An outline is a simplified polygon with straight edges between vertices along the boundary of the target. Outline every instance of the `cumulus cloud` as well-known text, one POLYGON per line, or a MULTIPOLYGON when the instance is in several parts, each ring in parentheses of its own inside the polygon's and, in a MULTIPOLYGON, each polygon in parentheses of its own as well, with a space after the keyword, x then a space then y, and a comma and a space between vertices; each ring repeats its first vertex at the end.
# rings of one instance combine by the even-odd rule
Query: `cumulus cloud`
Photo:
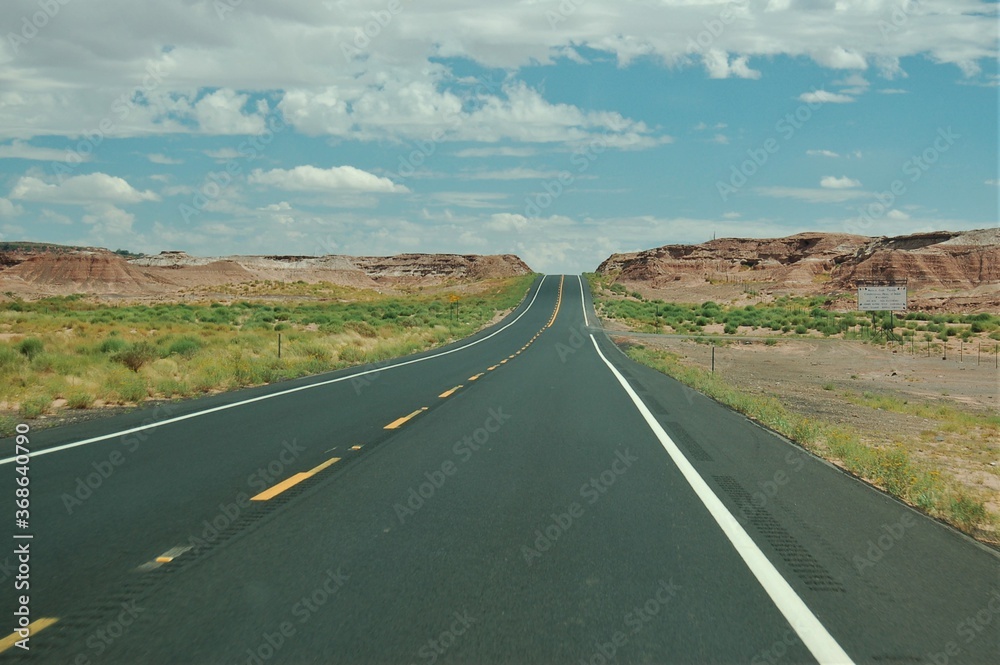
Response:
POLYGON ((840 177, 830 176, 823 176, 820 181, 820 186, 824 188, 833 189, 841 189, 856 188, 861 186, 860 181, 844 176, 840 177))
MULTIPOLYGON (((15 140, 10 143, 5 145, 0 145, 0 159, 18 159, 44 161, 66 161, 70 153, 64 150, 34 146, 24 141, 15 140)), ((90 161, 90 155, 79 155, 79 161, 90 161)))
POLYGON ((184 160, 176 159, 160 153, 153 153, 146 156, 148 160, 152 163, 164 165, 175 165, 182 164, 184 160))
POLYGON ((24 211, 21 207, 14 204, 6 198, 0 197, 0 217, 13 217, 24 211))
POLYGON ((760 195, 772 198, 788 198, 811 203, 840 203, 852 200, 871 197, 871 193, 853 188, 803 188, 776 186, 757 187, 753 191, 760 195))
POLYGON ((126 204, 160 200, 153 191, 139 191, 122 178, 99 172, 70 177, 58 183, 49 183, 37 177, 31 176, 21 177, 15 184, 10 193, 11 199, 52 203, 80 204, 101 203, 126 204))
POLYGON ((834 93, 824 90, 817 90, 804 93, 799 96, 799 100, 808 103, 816 103, 820 104, 829 103, 850 103, 855 101, 855 98, 849 95, 834 93))
POLYGON ((710 78, 723 79, 732 77, 736 78, 757 79, 761 77, 761 72, 751 69, 748 64, 749 56, 745 55, 729 57, 726 52, 716 49, 712 49, 702 55, 702 61, 710 78))
POLYGON ((248 183, 270 186, 288 191, 311 192, 350 191, 355 192, 388 193, 404 193, 410 190, 404 186, 397 184, 388 178, 378 176, 363 170, 350 166, 338 166, 325 169, 309 165, 303 165, 288 169, 274 169, 267 172, 256 168, 248 177, 248 183))
POLYGON ((902 221, 910 219, 910 215, 904 212, 897 209, 891 209, 886 215, 887 218, 893 220, 902 221))

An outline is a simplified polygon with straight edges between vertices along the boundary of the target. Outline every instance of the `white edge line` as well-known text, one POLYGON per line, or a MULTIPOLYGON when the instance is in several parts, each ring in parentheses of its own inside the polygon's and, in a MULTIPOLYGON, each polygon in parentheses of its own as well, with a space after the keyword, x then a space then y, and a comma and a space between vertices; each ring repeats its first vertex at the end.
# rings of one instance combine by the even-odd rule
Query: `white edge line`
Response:
MULTIPOLYGON (((264 395, 167 419, 161 421, 50 448, 30 452, 29 457, 33 458, 64 450, 155 428, 193 418, 301 391, 325 386, 368 374, 384 371, 436 358, 466 349, 491 338, 513 325, 530 310, 538 295, 544 282, 548 275, 543 275, 530 302, 524 311, 506 325, 490 334, 460 347, 415 359, 351 374, 337 378, 264 395)), ((0 465, 12 464, 18 457, 17 456, 0 459, 0 465)))
POLYGON ((846 664, 854 663, 761 550, 686 458, 625 379, 602 353, 595 337, 591 333, 590 337, 598 354, 619 382, 692 489, 710 513, 750 570, 796 633, 819 663, 846 664))
POLYGON ((582 282, 582 275, 578 275, 579 284, 580 284, 581 299, 584 318, 585 322, 585 326, 589 327, 589 321, 588 316, 586 310, 586 301, 583 287, 582 282))

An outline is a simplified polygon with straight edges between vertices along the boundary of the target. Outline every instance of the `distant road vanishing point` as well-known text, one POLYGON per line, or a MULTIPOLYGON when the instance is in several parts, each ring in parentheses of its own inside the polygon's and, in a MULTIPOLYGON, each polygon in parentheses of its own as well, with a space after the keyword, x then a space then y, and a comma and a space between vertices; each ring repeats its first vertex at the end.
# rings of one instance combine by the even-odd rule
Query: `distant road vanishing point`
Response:
MULTIPOLYGON (((19 561, 11 545, 0 556, 3 626, 0 662, 67 663, 632 663, 1000 663, 1000 559, 996 552, 882 494, 744 417, 623 355, 600 329, 585 281, 576 275, 540 277, 519 307, 497 325, 449 346, 397 360, 30 433, 30 590, 15 591, 19 561), (30 594, 30 653, 15 644, 21 592, 30 594)), ((25 541, 14 520, 16 449, 10 438, 0 443, 8 544, 25 541)))

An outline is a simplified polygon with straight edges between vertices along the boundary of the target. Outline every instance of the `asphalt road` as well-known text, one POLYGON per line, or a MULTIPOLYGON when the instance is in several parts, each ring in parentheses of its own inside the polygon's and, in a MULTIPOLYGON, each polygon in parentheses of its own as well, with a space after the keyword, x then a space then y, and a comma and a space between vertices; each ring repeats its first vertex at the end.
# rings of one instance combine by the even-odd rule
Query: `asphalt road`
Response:
POLYGON ((461 343, 378 367, 359 368, 30 434, 30 523, 22 530, 14 522, 17 465, 13 439, 0 442, 5 551, 0 557, 4 636, 18 626, 18 547, 29 544, 30 617, 36 630, 25 651, 7 640, 0 661, 50 663, 707 663, 1000 663, 1000 558, 997 553, 902 505, 713 401, 629 360, 598 330, 586 287, 577 276, 546 276, 505 321, 461 343))

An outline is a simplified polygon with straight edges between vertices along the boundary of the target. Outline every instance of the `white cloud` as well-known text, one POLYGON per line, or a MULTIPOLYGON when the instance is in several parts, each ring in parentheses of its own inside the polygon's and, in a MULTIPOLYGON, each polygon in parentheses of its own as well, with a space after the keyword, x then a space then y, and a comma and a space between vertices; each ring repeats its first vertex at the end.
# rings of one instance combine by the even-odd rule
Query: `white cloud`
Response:
MULTIPOLYGON (((13 140, 10 144, 0 145, 0 159, 20 159, 42 161, 66 161, 67 157, 70 153, 66 150, 62 150, 29 145, 26 141, 13 140)), ((80 161, 90 161, 90 155, 80 155, 80 161)))
POLYGON ((101 239, 111 239, 131 236, 134 215, 108 203, 102 203, 88 206, 88 213, 82 217, 82 221, 94 227, 92 233, 94 237, 101 239))
POLYGON ((884 88, 878 89, 875 91, 882 94, 908 94, 908 91, 904 89, 894 88, 884 88))
POLYGON ((9 196, 14 199, 52 203, 82 204, 101 203, 125 204, 160 200, 157 195, 150 191, 140 191, 134 188, 124 179, 99 172, 70 177, 60 183, 52 184, 33 176, 23 176, 15 184, 9 196))
MULTIPOLYGON (((548 179, 559 178, 562 172, 556 170, 544 171, 536 169, 519 167, 504 170, 482 171, 477 171, 461 174, 458 177, 471 180, 513 180, 536 179, 548 179)), ((589 178, 593 176, 581 176, 577 175, 575 179, 589 178)))
POLYGON ((750 68, 748 64, 749 56, 745 55, 734 56, 730 61, 729 54, 718 49, 711 49, 702 55, 702 61, 710 78, 723 79, 731 77, 749 79, 757 79, 761 78, 761 72, 750 68))
POLYGON ((178 159, 159 153, 153 153, 146 156, 149 161, 156 164, 167 165, 173 165, 182 164, 183 160, 178 159))
POLYGON ((489 147, 485 148, 472 148, 460 150, 453 154, 457 157, 468 158, 491 157, 527 157, 534 156, 538 151, 534 148, 528 147, 489 147))
POLYGON ((847 95, 836 93, 832 93, 825 90, 817 90, 809 92, 803 93, 799 96, 799 100, 808 103, 850 103, 855 101, 855 98, 847 95))
POLYGON ((830 176, 823 176, 820 181, 820 186, 824 188, 833 189, 839 189, 856 188, 861 186, 860 181, 844 176, 840 177, 830 176))
POLYGON ((994 186, 1000 186, 1000 180, 994 179, 988 179, 984 181, 984 184, 994 186))
POLYGON ((805 154, 812 156, 820 156, 832 158, 838 158, 841 156, 837 153, 829 150, 822 149, 817 150, 807 150, 805 154))
POLYGON ((504 201, 508 198, 508 194, 493 192, 436 192, 430 195, 431 201, 437 204, 466 208, 497 208, 504 201))
POLYGON ((754 191, 760 195, 772 198, 789 198, 812 203, 838 203, 863 198, 869 198, 871 193, 857 189, 803 188, 771 186, 754 188, 754 191))
POLYGON ((230 148, 223 148, 215 150, 207 150, 202 153, 215 160, 229 160, 241 157, 240 153, 236 149, 230 148))
POLYGON ((341 166, 324 169, 309 165, 302 165, 289 170, 275 169, 266 172, 256 168, 248 177, 248 183, 270 186, 289 191, 312 192, 349 191, 358 192, 403 193, 410 191, 405 186, 397 184, 388 178, 378 176, 351 166, 341 166))
POLYGON ((710 142, 724 145, 729 144, 729 138, 721 133, 715 135, 710 141, 710 142))
POLYGON ((16 216, 24 211, 22 207, 14 204, 8 199, 0 197, 0 217, 8 218, 16 216))
POLYGON ((891 209, 886 215, 887 218, 892 220, 901 221, 910 219, 910 215, 904 212, 897 209, 891 209))
POLYGON ((815 61, 824 66, 834 69, 857 69, 862 70, 867 68, 867 63, 864 55, 853 50, 847 50, 838 45, 812 52, 812 56, 815 61))

